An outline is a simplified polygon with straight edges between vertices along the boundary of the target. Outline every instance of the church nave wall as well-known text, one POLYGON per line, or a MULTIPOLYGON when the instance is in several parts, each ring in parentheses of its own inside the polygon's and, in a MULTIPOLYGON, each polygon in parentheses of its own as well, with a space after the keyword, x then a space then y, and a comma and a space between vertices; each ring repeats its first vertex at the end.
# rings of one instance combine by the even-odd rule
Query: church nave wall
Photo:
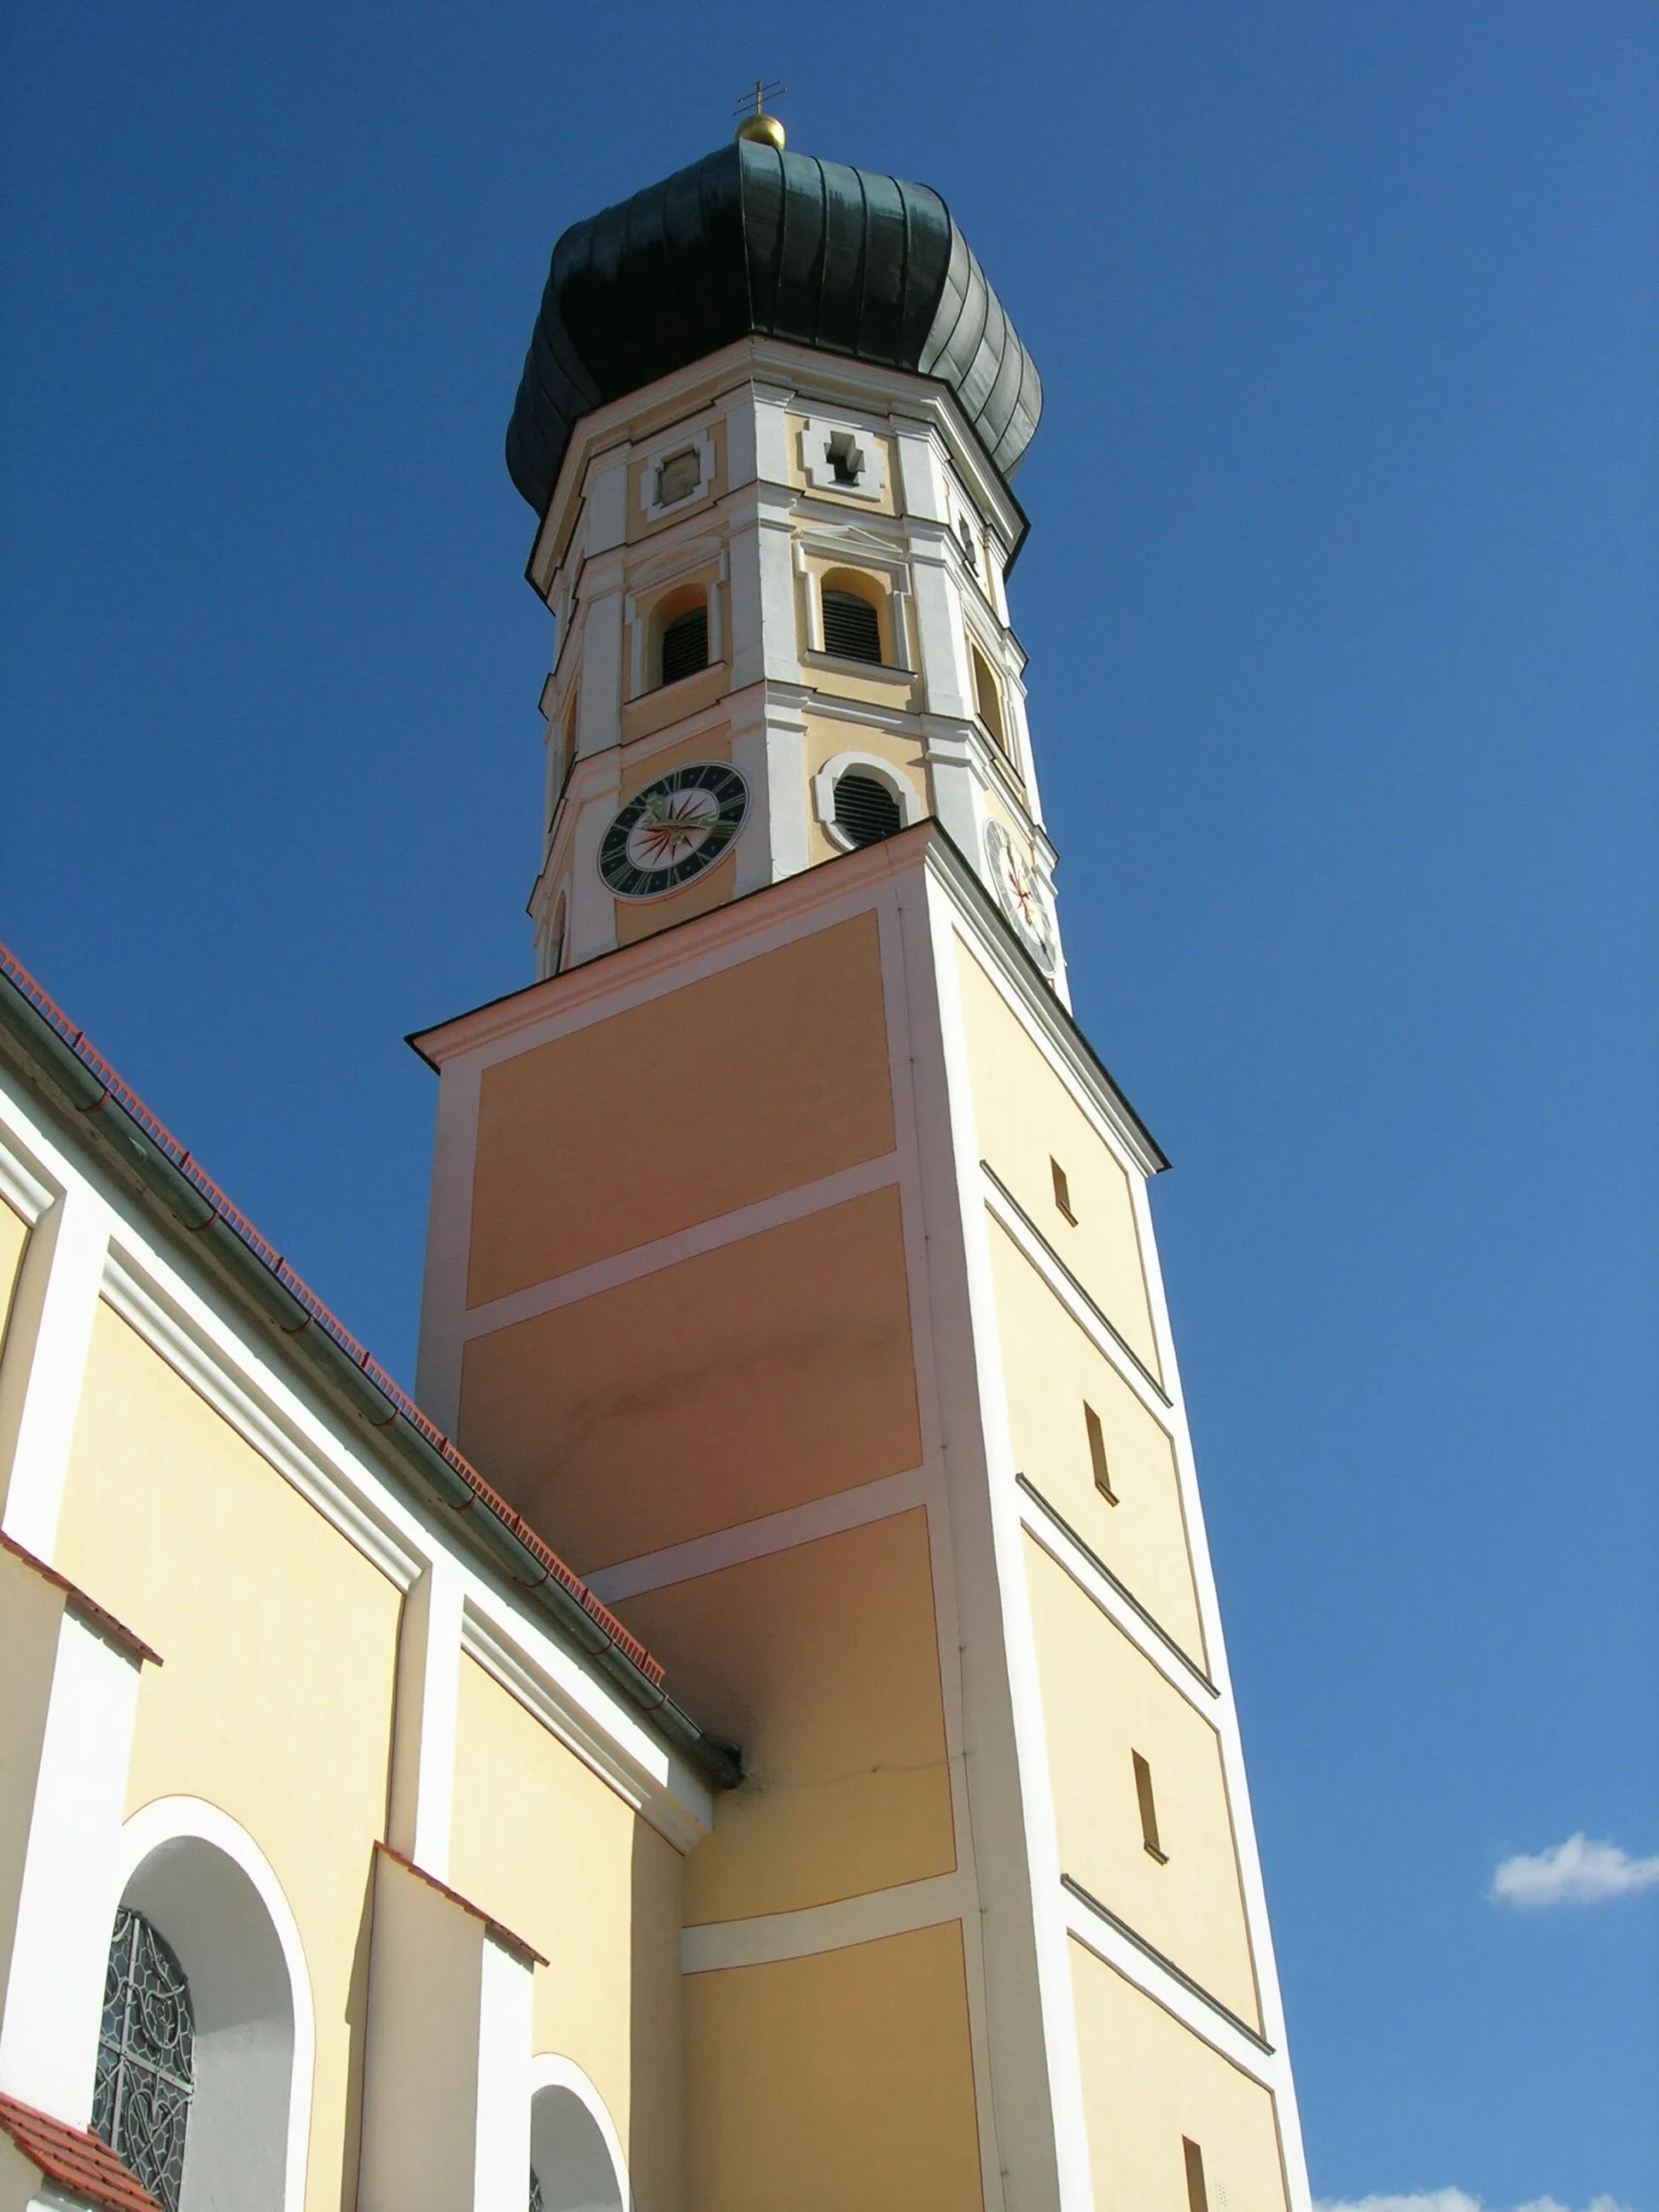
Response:
POLYGON ((353 2075, 366 1998, 368 1902, 374 1846, 385 1830, 400 1601, 393 1583, 326 1522, 127 1322, 102 1303, 96 1315, 53 1564, 163 1656, 141 1675, 126 1795, 129 1815, 154 1801, 185 1796, 219 1808, 252 1837, 279 1881, 300 1929, 314 1997, 317 2042, 307 2200, 337 2202, 343 2171, 354 2165, 353 2075))
POLYGON ((681 1855, 472 1656, 461 1659, 449 1876, 457 1889, 544 1955, 534 1970, 532 2041, 535 2053, 556 2053, 575 2062, 596 2087, 622 2138, 637 2212, 677 2212, 681 2202, 681 1855))

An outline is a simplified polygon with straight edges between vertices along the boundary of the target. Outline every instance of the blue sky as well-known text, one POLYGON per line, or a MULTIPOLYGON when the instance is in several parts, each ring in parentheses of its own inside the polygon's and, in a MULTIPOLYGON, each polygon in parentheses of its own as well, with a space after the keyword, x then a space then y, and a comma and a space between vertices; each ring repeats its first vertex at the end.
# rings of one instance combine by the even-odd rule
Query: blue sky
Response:
POLYGON ((506 480, 500 445, 550 245, 562 226, 717 143, 745 78, 781 76, 793 143, 940 188, 1045 372, 1047 413, 1018 487, 1035 526, 1012 583, 1080 1017, 1176 1164, 1155 1195, 1243 1718, 1316 2195, 1659 2209, 1655 1619, 1655 653, 1659 18, 1649 5, 1403 0, 809 10, 499 5, 68 8, 13 0, 0 95, 0 703, 8 818, 0 932, 345 1319, 397 1370, 411 1370, 433 1090, 402 1034, 527 979, 546 623, 521 578, 531 519, 506 480), (1487 1895, 1499 1865, 1577 1845, 1487 1895))

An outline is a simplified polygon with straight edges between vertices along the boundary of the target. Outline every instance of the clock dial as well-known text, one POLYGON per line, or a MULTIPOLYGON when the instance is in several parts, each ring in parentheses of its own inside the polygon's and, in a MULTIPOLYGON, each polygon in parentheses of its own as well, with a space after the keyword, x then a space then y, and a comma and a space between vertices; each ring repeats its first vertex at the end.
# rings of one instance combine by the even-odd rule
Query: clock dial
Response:
POLYGON ((672 769, 636 792, 617 812, 601 840, 597 865, 604 882, 617 897, 647 900, 677 890, 719 860, 732 845, 745 821, 749 803, 748 786, 741 773, 725 763, 700 763, 672 769))
POLYGON ((1000 820, 988 821, 985 834, 987 859, 1000 903, 1022 943, 1046 975, 1054 975, 1058 957, 1057 937, 1047 896, 1034 872, 1018 850, 1008 830, 1000 820))

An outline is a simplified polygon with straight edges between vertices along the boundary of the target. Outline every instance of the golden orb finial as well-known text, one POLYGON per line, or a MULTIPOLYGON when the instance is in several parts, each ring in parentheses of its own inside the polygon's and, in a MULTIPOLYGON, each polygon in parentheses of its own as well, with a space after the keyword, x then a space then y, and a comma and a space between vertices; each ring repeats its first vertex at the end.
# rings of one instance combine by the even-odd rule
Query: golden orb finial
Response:
POLYGON ((736 140, 767 143, 781 153, 784 148, 787 136, 781 121, 764 109, 766 101, 781 95, 787 88, 781 82, 766 83, 758 78, 754 81, 751 93, 746 94, 735 112, 741 118, 733 134, 736 140))

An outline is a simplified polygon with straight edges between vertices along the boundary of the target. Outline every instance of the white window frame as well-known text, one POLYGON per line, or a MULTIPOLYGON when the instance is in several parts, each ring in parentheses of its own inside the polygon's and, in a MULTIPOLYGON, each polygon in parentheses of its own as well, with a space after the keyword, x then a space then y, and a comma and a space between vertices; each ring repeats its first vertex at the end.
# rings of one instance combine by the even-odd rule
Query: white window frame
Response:
POLYGON ((907 775, 890 762, 872 753, 848 750, 830 759, 814 775, 811 786, 815 815, 830 842, 843 850, 860 849, 835 819, 836 785, 843 775, 854 770, 871 775, 891 793, 899 807, 902 827, 908 828, 924 818, 925 810, 921 795, 907 775))

